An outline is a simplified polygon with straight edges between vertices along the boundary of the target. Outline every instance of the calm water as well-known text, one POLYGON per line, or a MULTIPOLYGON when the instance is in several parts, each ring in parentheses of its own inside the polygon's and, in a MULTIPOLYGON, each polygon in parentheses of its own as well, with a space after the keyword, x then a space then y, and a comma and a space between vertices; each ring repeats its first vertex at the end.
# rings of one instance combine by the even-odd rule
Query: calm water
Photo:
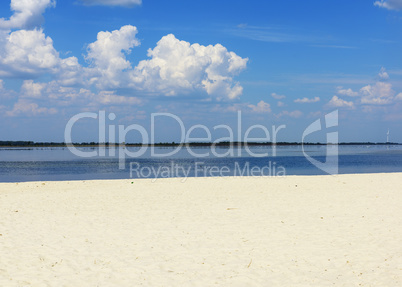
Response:
MULTIPOLYGON (((138 152, 140 148, 115 149, 93 148, 80 148, 82 152, 96 152, 98 156, 90 158, 77 157, 66 148, 60 148, 0 149, 0 182, 44 181, 106 179, 153 178, 173 177, 230 176, 264 176, 287 175, 320 175, 326 173, 311 163, 304 155, 301 146, 287 146, 274 149, 270 147, 252 147, 249 152, 245 148, 230 150, 226 148, 218 148, 212 152, 211 148, 192 148, 191 150, 183 149, 168 157, 152 156, 150 147, 142 156, 131 157, 125 154, 138 152), (257 154, 267 153, 269 155, 262 157, 251 156, 250 152, 257 154), (119 161, 119 153, 126 156, 125 161, 119 161), (124 165, 124 169, 119 169, 119 163, 124 165), (104 152, 105 156, 101 156, 104 152)), ((339 173, 367 173, 402 172, 402 146, 339 146, 339 173)), ((306 146, 305 153, 309 156, 321 162, 326 162, 327 146, 306 146)), ((173 153, 176 148, 155 148, 153 153, 162 154, 173 153)), ((329 157, 330 162, 335 158, 329 157)))

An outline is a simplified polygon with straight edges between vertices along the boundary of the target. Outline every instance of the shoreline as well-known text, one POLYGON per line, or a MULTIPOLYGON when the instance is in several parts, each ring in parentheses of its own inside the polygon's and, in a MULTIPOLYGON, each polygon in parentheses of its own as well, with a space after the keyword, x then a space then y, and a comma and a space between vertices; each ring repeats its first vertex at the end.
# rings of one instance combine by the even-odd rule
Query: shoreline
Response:
POLYGON ((159 179, 155 182, 149 179, 62 181, 11 183, 0 183, 0 285, 11 286, 63 285, 74 286, 277 286, 402 286, 402 193, 400 187, 402 173, 382 173, 378 174, 356 174, 270 177, 260 178, 247 177, 201 178, 189 178, 183 183, 177 178, 159 179))
POLYGON ((304 146, 357 146, 364 145, 373 146, 402 145, 402 143, 390 142, 342 142, 338 143, 304 142, 234 142, 197 142, 175 143, 147 143, 149 144, 141 143, 95 143, 62 143, 40 142, 25 142, 28 144, 2 144, 2 142, 14 142, 12 141, 0 141, 0 149, 18 149, 25 148, 29 149, 40 148, 67 148, 71 147, 94 148, 114 148, 137 147, 161 147, 165 148, 169 147, 176 148, 178 147, 185 148, 197 147, 202 148, 221 147, 222 148, 235 147, 235 148, 248 146, 261 147, 261 146, 268 147, 273 147, 304 146))
POLYGON ((234 176, 230 175, 222 176, 199 176, 177 177, 163 177, 155 178, 151 177, 145 178, 116 178, 94 179, 84 179, 50 180, 40 180, 18 181, 14 181, 10 182, 0 181, 0 189, 1 185, 10 184, 40 183, 65 183, 70 182, 74 183, 81 182, 95 182, 120 181, 124 182, 133 181, 149 181, 153 183, 166 180, 176 180, 184 184, 187 180, 196 179, 250 179, 267 180, 275 178, 282 178, 296 177, 301 178, 330 177, 362 175, 364 176, 377 175, 383 175, 398 174, 402 176, 402 172, 396 171, 397 172, 392 171, 388 172, 383 172, 361 173, 340 173, 332 175, 328 174, 300 174, 278 175, 265 175, 261 176, 243 175, 234 176))

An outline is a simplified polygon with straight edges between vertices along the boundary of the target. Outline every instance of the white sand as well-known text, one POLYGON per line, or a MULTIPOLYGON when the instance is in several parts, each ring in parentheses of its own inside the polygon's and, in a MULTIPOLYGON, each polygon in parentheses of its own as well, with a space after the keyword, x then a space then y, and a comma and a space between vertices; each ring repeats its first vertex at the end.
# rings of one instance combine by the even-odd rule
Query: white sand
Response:
POLYGON ((106 181, 26 183, 0 184, 0 286, 377 286, 402 286, 402 174, 372 174, 368 175, 354 175, 272 178, 193 178, 182 184, 179 179, 164 179, 153 183, 149 180, 128 180, 106 181))

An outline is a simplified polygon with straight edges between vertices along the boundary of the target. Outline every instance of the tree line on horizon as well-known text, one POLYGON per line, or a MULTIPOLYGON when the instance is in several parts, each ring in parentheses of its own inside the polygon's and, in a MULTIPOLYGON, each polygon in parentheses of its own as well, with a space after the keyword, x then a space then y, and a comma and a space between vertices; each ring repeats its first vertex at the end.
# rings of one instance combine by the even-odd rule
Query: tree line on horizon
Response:
MULTIPOLYGON (((215 143, 211 142, 192 142, 186 143, 166 142, 162 142, 150 144, 138 143, 113 143, 105 142, 107 143, 87 142, 76 143, 54 142, 45 142, 23 141, 0 141, 0 147, 66 147, 70 145, 85 147, 106 146, 155 146, 170 147, 185 146, 204 147, 219 146, 223 147, 230 146, 279 146, 306 145, 314 145, 318 146, 323 145, 335 145, 332 143, 322 143, 318 142, 314 143, 310 142, 305 143, 297 142, 278 142, 274 143, 270 142, 231 142, 227 141, 215 143)), ((337 145, 400 145, 400 143, 392 143, 356 142, 342 142, 337 145)))

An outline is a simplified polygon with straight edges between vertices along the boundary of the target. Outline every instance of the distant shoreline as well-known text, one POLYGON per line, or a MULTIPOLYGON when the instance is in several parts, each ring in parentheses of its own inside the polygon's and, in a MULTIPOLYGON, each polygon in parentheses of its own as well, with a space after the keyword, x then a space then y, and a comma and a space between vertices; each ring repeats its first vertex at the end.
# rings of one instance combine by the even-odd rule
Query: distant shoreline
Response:
POLYGON ((74 143, 52 142, 16 141, 0 141, 0 148, 25 148, 48 147, 67 147, 71 146, 82 147, 144 147, 180 147, 178 146, 187 147, 213 147, 211 146, 221 147, 266 146, 299 146, 303 145, 316 146, 337 145, 342 146, 365 145, 402 145, 401 143, 385 142, 386 143, 363 142, 344 142, 336 144, 330 143, 313 143, 309 142, 305 143, 297 142, 279 142, 275 143, 269 142, 220 142, 216 143, 210 142, 202 142, 180 143, 171 142, 171 143, 164 142, 151 144, 147 143, 100 143, 92 142, 74 143))

